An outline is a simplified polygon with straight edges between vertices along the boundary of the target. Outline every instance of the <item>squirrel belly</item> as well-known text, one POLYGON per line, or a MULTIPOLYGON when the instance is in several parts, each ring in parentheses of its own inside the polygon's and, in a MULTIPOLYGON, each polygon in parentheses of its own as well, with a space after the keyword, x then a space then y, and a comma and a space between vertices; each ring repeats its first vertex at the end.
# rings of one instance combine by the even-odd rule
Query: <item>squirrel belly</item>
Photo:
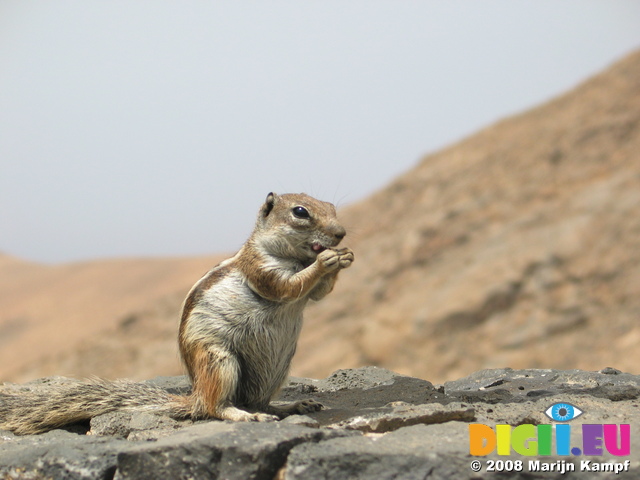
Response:
POLYGON ((253 291, 233 262, 214 270, 205 277, 204 282, 208 282, 212 277, 220 277, 218 281, 202 292, 197 291, 199 301, 190 312, 185 309, 180 334, 181 351, 193 382, 195 395, 209 395, 208 400, 196 405, 192 417, 224 416, 217 408, 225 408, 224 402, 213 397, 228 395, 227 403, 253 410, 266 411, 269 402, 286 379, 302 325, 302 312, 309 298, 305 297, 287 302, 278 302, 263 298, 253 291), (212 391, 208 387, 213 384, 219 385, 228 384, 229 393, 212 391))
POLYGON ((116 381, 93 380, 29 389, 25 387, 0 387, 0 428, 20 434, 38 433, 116 410, 145 411, 168 415, 174 418, 214 418, 239 421, 271 421, 296 413, 304 413, 321 409, 321 405, 311 400, 278 407, 269 404, 286 380, 302 326, 303 311, 309 300, 320 300, 333 289, 340 270, 350 266, 354 258, 352 250, 337 247, 347 232, 338 222, 334 206, 304 194, 277 195, 271 192, 260 210, 252 234, 236 255, 213 268, 194 285, 184 301, 178 336, 181 356, 192 383, 192 393, 187 396, 173 395, 154 385, 120 380, 116 381))

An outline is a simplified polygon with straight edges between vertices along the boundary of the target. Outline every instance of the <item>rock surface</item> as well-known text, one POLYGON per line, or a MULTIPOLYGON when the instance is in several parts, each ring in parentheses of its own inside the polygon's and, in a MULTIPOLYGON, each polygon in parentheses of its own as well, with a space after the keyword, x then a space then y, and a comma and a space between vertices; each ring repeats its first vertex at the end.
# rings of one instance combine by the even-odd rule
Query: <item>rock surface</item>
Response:
MULTIPOLYGON (((617 478, 636 478, 640 473, 640 452, 632 442, 630 455, 616 457, 606 453, 601 456, 524 456, 511 451, 510 456, 498 456, 495 451, 485 456, 470 456, 469 424, 497 425, 553 424, 544 412, 554 403, 567 402, 584 411, 579 419, 565 423, 572 427, 571 447, 582 446, 581 424, 630 424, 632 437, 640 430, 640 376, 625 374, 610 368, 600 372, 498 369, 479 371, 465 378, 436 386, 425 380, 404 376, 379 368, 366 368, 338 371, 323 380, 292 378, 282 392, 281 401, 312 398, 326 405, 322 411, 273 423, 237 423, 217 421, 178 421, 145 413, 113 413, 94 418, 89 425, 80 425, 35 436, 18 437, 8 432, 0 432, 0 479, 145 479, 149 478, 194 479, 342 479, 555 478, 560 472, 537 472, 531 461, 539 460, 541 465, 576 465, 576 471, 569 471, 561 478, 586 478, 581 462, 590 461, 589 469, 607 462, 623 470, 617 478), (500 469, 507 465, 519 472, 487 472, 492 460, 500 469), (475 473, 470 466, 474 460, 480 461, 481 471, 475 473)), ((189 387, 184 377, 163 377, 151 381, 175 393, 184 393, 189 387)), ((589 478, 605 478, 610 472, 591 472, 589 478)), ((60 380, 48 379, 46 384, 60 380)))

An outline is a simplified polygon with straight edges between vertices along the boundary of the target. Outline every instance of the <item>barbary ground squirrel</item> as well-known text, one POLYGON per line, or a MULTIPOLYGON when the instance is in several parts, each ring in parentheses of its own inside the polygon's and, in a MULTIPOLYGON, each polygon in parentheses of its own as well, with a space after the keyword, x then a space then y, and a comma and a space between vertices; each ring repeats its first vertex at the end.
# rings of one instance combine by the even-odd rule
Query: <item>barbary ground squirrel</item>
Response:
POLYGON ((88 419, 115 410, 155 412, 177 418, 213 418, 240 421, 271 421, 292 414, 318 410, 322 406, 311 399, 281 407, 269 403, 286 380, 301 328, 303 310, 309 300, 320 300, 333 289, 339 271, 350 266, 354 258, 353 252, 346 248, 336 248, 347 232, 338 222, 334 206, 303 194, 269 194, 260 210, 253 233, 236 255, 212 269, 193 286, 184 303, 179 331, 180 352, 192 383, 192 393, 187 396, 172 395, 160 387, 128 381, 90 380, 34 389, 7 386, 0 388, 0 428, 20 434, 32 434, 88 419))

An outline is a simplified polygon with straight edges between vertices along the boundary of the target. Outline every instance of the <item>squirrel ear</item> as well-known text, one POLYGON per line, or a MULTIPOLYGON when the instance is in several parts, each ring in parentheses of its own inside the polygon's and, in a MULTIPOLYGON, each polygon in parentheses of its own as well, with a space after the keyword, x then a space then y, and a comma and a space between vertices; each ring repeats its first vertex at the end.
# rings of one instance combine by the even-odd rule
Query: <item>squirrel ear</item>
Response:
POLYGON ((277 195, 275 193, 271 192, 268 195, 262 208, 262 213, 263 217, 267 217, 273 209, 277 195))

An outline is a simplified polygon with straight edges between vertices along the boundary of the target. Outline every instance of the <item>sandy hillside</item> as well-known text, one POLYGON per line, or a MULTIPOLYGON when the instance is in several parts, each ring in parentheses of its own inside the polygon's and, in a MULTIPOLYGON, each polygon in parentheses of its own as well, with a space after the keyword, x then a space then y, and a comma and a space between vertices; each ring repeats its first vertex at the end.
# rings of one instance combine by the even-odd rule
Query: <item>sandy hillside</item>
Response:
POLYGON ((314 309, 303 336, 296 371, 304 375, 323 375, 337 366, 375 364, 437 381, 459 377, 484 367, 539 367, 599 369, 608 365, 640 374, 640 52, 635 53, 562 97, 523 114, 498 123, 452 147, 423 159, 419 165, 373 196, 343 211, 343 218, 354 234, 347 239, 357 253, 357 260, 332 298, 314 309))
POLYGON ((24 380, 48 374, 79 375, 127 376, 142 378, 162 372, 175 373, 181 372, 174 338, 181 301, 193 283, 220 260, 221 256, 201 258, 103 260, 54 266, 37 265, 0 254, 0 380, 24 380), (138 331, 146 318, 159 319, 145 329, 138 331))
MULTIPOLYGON (((481 368, 502 366, 600 369, 608 365, 640 374, 640 62, 640 51, 556 100, 490 127, 453 146, 423 159, 416 167, 370 197, 339 212, 350 233, 344 243, 356 251, 356 263, 343 274, 334 294, 310 308, 292 373, 321 378, 337 368, 374 364, 437 381, 458 377, 481 368)), ((120 376, 140 378, 181 372, 175 342, 179 305, 187 289, 219 258, 115 260, 43 267, 0 255, 0 380, 23 380, 47 374, 120 376)))

